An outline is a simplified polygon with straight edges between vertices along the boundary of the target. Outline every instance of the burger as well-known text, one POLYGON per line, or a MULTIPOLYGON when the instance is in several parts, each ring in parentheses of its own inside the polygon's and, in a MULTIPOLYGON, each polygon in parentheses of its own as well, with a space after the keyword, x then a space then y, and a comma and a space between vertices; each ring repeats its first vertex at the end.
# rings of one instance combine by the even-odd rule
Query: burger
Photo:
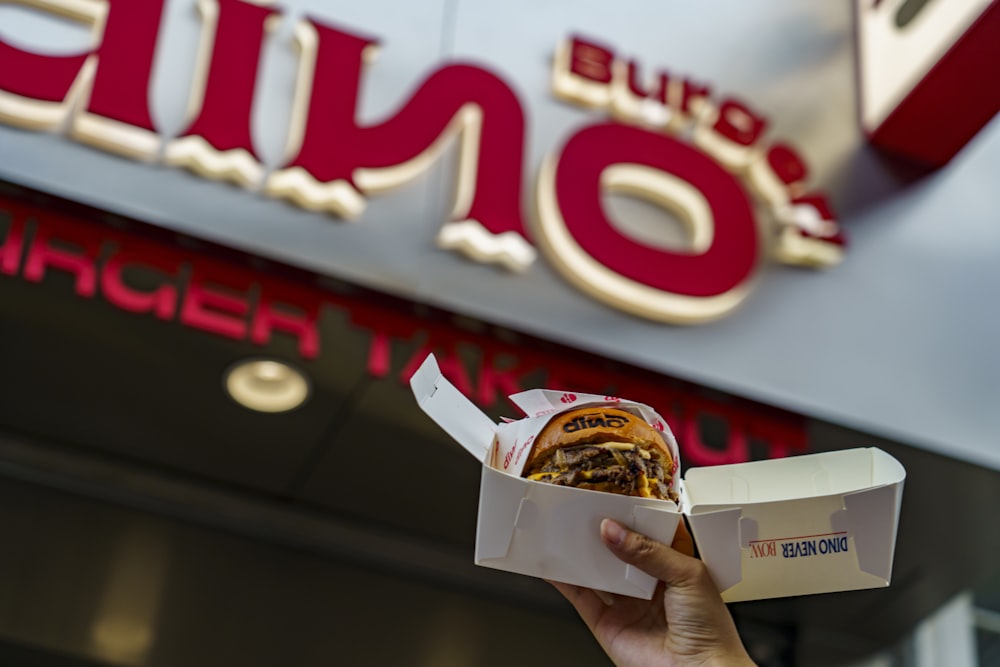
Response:
POLYGON ((672 485, 676 464, 663 435, 640 417, 623 410, 608 407, 590 406, 561 413, 548 422, 536 438, 528 455, 522 476, 539 482, 641 497, 677 501, 677 495, 672 485))

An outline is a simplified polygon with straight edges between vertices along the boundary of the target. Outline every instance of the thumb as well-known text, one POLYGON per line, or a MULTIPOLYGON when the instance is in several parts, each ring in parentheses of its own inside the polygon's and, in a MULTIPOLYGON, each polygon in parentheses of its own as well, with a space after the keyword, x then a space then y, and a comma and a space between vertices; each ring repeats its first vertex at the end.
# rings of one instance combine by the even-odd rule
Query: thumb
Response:
POLYGON ((694 582, 700 579, 702 564, 699 560, 685 555, 662 543, 642 534, 630 530, 618 522, 611 519, 604 519, 601 524, 601 537, 608 548, 621 560, 672 586, 677 586, 694 582))
POLYGON ((666 584, 663 594, 663 606, 667 627, 664 644, 683 664, 753 664, 747 655, 732 619, 703 562, 680 552, 645 535, 629 530, 616 521, 606 519, 601 522, 601 536, 608 548, 621 560, 636 567, 666 584))

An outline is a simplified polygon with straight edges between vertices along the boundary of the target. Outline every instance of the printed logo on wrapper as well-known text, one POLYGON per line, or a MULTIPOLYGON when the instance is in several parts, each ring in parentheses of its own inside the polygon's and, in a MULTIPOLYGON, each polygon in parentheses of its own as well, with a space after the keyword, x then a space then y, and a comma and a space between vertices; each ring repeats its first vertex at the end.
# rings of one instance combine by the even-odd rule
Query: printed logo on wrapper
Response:
POLYGON ((503 462, 503 469, 507 470, 511 463, 511 458, 516 466, 521 461, 522 457, 530 448, 535 439, 535 435, 531 435, 527 439, 520 443, 515 442, 514 447, 505 454, 503 462))

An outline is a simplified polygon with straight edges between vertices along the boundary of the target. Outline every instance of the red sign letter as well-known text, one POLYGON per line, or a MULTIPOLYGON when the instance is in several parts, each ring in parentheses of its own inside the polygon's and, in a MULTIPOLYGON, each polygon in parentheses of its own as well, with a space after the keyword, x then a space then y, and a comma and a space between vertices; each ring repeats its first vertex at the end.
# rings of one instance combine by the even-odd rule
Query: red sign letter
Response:
MULTIPOLYGON (((139 158, 154 156, 159 146, 159 139, 154 132, 148 105, 148 87, 162 8, 162 0, 135 2, 107 0, 107 13, 103 33, 94 37, 95 46, 90 50, 69 56, 55 56, 26 51, 0 40, 0 120, 27 127, 42 129, 57 127, 64 122, 78 95, 86 101, 83 109, 73 121, 71 132, 77 138, 107 150, 139 158)), ((55 12, 96 29, 103 22, 100 4, 94 3, 93 9, 84 9, 85 5, 54 0, 44 1, 26 2, 40 10, 55 12)))
POLYGON ((359 216, 365 205, 363 194, 393 187, 411 179, 431 165, 448 135, 462 133, 457 195, 450 222, 437 237, 442 245, 462 251, 479 260, 497 262, 515 269, 524 268, 534 260, 534 250, 525 240, 526 232, 520 207, 524 135, 523 111, 515 94, 500 78, 480 68, 463 64, 449 64, 430 75, 396 114, 378 125, 360 126, 355 119, 363 57, 375 42, 310 20, 298 25, 297 36, 302 52, 302 67, 313 69, 313 84, 307 106, 293 110, 290 153, 295 155, 283 168, 270 175, 265 188, 270 195, 284 197, 312 210, 328 210, 340 216, 359 216))
POLYGON ((229 180, 245 187, 256 187, 262 179, 263 169, 252 145, 251 132, 251 110, 263 38, 273 17, 279 16, 278 10, 238 0, 200 0, 199 7, 204 23, 203 29, 214 37, 205 41, 211 54, 200 54, 206 69, 196 72, 194 89, 191 94, 202 103, 195 108, 196 118, 180 137, 170 142, 166 152, 166 162, 184 166, 207 178, 229 180))
POLYGON ((539 240, 561 272, 572 282, 612 306, 663 321, 685 323, 704 321, 724 314, 737 305, 749 290, 748 281, 758 262, 758 232, 748 197, 735 177, 699 151, 668 136, 610 122, 585 128, 570 139, 560 156, 548 159, 539 178, 539 240), (693 242, 690 251, 671 251, 640 243, 619 232, 605 216, 601 198, 604 189, 616 189, 648 198, 651 202, 684 210, 693 242))

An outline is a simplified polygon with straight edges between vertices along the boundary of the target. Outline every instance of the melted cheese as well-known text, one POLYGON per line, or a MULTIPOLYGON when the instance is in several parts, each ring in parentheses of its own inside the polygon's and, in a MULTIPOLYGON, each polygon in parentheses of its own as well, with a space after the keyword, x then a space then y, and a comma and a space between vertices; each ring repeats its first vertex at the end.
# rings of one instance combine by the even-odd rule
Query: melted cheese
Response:
POLYGON ((649 484, 649 480, 645 473, 640 473, 638 481, 638 491, 640 496, 645 498, 649 498, 653 497, 650 488, 649 484))
POLYGON ((556 476, 562 473, 558 472, 539 472, 528 476, 527 479, 536 481, 540 481, 544 479, 556 476))

